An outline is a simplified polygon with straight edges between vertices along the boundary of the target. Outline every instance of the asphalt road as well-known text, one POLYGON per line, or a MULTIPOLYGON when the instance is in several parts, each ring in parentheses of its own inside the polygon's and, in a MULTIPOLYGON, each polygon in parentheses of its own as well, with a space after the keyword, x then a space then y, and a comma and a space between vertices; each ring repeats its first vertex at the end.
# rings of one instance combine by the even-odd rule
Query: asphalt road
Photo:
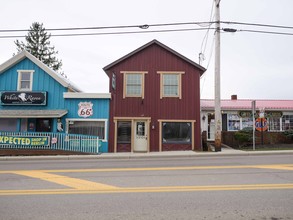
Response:
POLYGON ((20 219, 149 219, 258 219, 262 220, 293 219, 293 155, 268 155, 266 156, 230 156, 186 158, 157 158, 85 160, 31 160, 0 161, 0 220, 20 219))

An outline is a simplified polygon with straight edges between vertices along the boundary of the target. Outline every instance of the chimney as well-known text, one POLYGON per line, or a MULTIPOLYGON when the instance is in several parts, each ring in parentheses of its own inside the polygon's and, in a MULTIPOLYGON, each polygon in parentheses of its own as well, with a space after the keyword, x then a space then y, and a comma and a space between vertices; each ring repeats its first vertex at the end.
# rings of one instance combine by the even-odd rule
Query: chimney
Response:
POLYGON ((237 100, 237 95, 231 95, 231 100, 237 100))

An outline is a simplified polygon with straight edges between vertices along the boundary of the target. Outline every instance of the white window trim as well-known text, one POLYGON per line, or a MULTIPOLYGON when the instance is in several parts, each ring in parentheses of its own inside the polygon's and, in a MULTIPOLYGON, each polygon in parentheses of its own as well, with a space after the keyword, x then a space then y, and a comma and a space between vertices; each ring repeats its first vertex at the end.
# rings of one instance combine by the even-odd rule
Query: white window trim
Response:
POLYGON ((145 74, 149 73, 146 71, 121 71, 119 72, 123 74, 123 99, 125 99, 127 97, 142 97, 140 98, 144 99, 145 81, 145 74), (127 75, 131 75, 129 74, 141 74, 142 78, 141 87, 141 95, 127 95, 127 75))
POLYGON ((105 139, 100 139, 104 142, 107 142, 108 138, 108 131, 107 133, 108 129, 108 119, 86 119, 70 118, 66 118, 66 132, 68 135, 69 125, 69 121, 96 121, 103 122, 105 123, 104 138, 105 139))
POLYGON ((19 91, 32 91, 33 80, 33 76, 34 70, 17 70, 18 74, 18 78, 17 89, 19 91), (22 72, 26 72, 30 73, 30 88, 28 89, 22 89, 21 86, 21 73, 24 73, 22 72))
POLYGON ((186 73, 183 71, 157 71, 157 74, 160 74, 160 99, 165 98, 177 98, 182 99, 182 75, 186 73), (172 74, 177 75, 178 77, 178 95, 165 95, 164 92, 164 83, 163 79, 164 75, 170 75, 172 74))
POLYGON ((227 131, 238 131, 242 129, 242 118, 238 116, 239 120, 239 129, 237 130, 233 129, 235 130, 229 129, 229 115, 239 115, 236 113, 228 113, 227 116, 227 131))

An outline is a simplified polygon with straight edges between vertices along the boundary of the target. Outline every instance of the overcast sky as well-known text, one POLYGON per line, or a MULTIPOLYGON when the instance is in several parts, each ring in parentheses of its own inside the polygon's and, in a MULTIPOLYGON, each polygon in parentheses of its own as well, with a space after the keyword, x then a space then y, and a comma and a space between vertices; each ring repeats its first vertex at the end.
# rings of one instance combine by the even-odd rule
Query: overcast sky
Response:
MULTIPOLYGON (((166 24, 210 21, 213 0, 107 0, 103 1, 91 0, 52 0, 48 1, 36 0, 9 0, 1 4, 0 23, 0 29, 28 29, 34 21, 43 23, 46 28, 121 26, 150 24, 166 24)), ((86 92, 93 92, 104 93, 109 92, 109 81, 102 68, 150 41, 156 39, 197 63, 200 51, 204 53, 205 60, 200 63, 207 69, 201 80, 201 98, 214 98, 214 49, 213 44, 214 30, 209 31, 205 52, 203 50, 202 43, 207 31, 191 31, 138 34, 61 37, 51 37, 51 43, 59 52, 58 57, 63 63, 63 70, 70 80, 86 92)), ((239 99, 293 99, 293 35, 279 35, 245 32, 221 33, 221 99, 229 99, 232 94, 237 94, 239 99)), ((220 4, 221 12, 221 21, 230 21, 280 25, 293 27, 293 0, 222 0, 220 4)), ((5 39, 0 38, 0 64, 11 58, 16 51, 14 40, 18 39, 24 41, 22 37, 5 39)), ((221 28, 235 28, 245 30, 249 29, 293 33, 293 29, 284 29, 222 24, 221 28)), ((167 29, 190 28, 201 28, 196 25, 186 26, 150 27, 147 31, 167 29)), ((105 32, 130 31, 142 31, 138 28, 130 29, 113 29, 101 30, 105 32)), ((89 30, 80 32, 49 32, 53 35, 57 33, 93 33, 98 31, 89 30)), ((0 36, 11 35, 25 35, 26 31, 21 33, 0 33, 0 36)))

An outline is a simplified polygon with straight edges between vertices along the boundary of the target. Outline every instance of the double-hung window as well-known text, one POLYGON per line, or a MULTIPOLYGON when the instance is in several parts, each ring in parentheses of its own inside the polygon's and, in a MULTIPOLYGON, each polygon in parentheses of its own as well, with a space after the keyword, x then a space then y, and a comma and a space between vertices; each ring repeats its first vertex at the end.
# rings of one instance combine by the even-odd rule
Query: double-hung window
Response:
POLYGON ((284 131, 293 129, 293 115, 283 115, 282 120, 282 130, 284 131))
POLYGON ((181 77, 182 79, 182 74, 184 74, 184 72, 170 72, 166 71, 166 72, 159 71, 158 74, 160 74, 160 96, 161 100, 163 97, 176 97, 180 99, 181 99, 182 95, 182 88, 181 81, 182 83, 181 77))
POLYGON ((144 75, 148 72, 120 72, 124 74, 124 83, 123 98, 130 97, 139 97, 144 98, 144 75))
POLYGON ((18 90, 21 91, 32 91, 33 72, 35 72, 32 70, 18 70, 18 90))

